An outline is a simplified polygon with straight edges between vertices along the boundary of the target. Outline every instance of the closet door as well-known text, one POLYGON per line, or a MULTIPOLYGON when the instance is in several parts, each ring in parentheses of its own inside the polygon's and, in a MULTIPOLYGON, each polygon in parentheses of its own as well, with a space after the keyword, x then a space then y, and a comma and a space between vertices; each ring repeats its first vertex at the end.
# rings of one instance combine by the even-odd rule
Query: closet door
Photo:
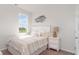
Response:
POLYGON ((76 53, 75 54, 79 55, 79 16, 76 17, 76 23, 75 21, 76 25, 75 37, 75 45, 76 43, 75 47, 75 51, 76 53))
POLYGON ((75 16, 76 14, 75 19, 75 54, 79 55, 79 5, 76 5, 76 12, 75 16))

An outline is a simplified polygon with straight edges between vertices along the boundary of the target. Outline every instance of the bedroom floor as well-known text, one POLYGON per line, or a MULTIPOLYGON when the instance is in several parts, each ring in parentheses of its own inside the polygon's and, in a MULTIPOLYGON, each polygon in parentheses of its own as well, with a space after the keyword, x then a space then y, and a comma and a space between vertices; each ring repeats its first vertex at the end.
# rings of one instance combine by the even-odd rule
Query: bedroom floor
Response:
POLYGON ((44 51, 39 55, 75 55, 69 52, 64 51, 60 50, 58 53, 56 50, 52 49, 48 49, 44 51))
MULTIPOLYGON (((42 55, 75 55, 73 54, 65 51, 61 51, 57 52, 56 50, 50 49, 46 49, 46 50, 39 54, 42 55)), ((2 50, 3 55, 12 55, 8 50, 4 50, 3 52, 2 50)))

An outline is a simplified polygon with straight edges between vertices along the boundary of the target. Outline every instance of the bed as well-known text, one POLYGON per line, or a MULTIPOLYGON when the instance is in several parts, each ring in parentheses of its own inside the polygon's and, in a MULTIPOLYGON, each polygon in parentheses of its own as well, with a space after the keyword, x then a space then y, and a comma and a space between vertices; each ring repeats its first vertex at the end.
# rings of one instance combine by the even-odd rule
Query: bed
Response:
POLYGON ((32 54, 39 54, 40 53, 47 48, 47 46, 48 42, 46 37, 27 37, 29 38, 19 39, 14 39, 10 40, 8 44, 8 48, 9 52, 10 52, 15 55, 32 55, 30 54, 34 55, 32 54), (41 50, 42 50, 42 51, 41 52, 41 50), (38 53, 36 53, 36 52, 37 52, 38 53))
POLYGON ((48 29, 49 27, 46 26, 46 27, 45 26, 39 27, 39 28, 42 28, 42 31, 39 32, 39 30, 38 30, 38 34, 35 33, 34 32, 37 32, 36 30, 37 30, 38 28, 37 28, 38 26, 35 27, 31 29, 35 31, 33 31, 33 35, 35 35, 35 36, 33 36, 32 35, 28 37, 21 38, 14 36, 10 38, 9 42, 8 42, 8 51, 14 55, 39 55, 40 53, 43 52, 44 50, 47 49, 47 44, 48 44, 48 36, 49 34, 48 33, 49 31, 47 30, 46 32, 45 29, 48 29), (43 31, 43 28, 44 28, 44 31, 43 31), (42 34, 41 32, 43 32, 42 34), (40 35, 39 35, 40 32, 40 35), (35 28, 36 28, 36 29, 35 28))

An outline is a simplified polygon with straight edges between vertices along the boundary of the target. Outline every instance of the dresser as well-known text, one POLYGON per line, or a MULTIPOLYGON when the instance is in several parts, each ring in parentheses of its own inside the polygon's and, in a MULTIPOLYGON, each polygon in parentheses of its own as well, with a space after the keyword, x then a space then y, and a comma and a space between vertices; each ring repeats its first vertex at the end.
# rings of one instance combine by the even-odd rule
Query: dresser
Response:
POLYGON ((57 38, 49 37, 48 40, 48 48, 54 49, 58 51, 59 51, 60 47, 60 38, 58 36, 57 38))

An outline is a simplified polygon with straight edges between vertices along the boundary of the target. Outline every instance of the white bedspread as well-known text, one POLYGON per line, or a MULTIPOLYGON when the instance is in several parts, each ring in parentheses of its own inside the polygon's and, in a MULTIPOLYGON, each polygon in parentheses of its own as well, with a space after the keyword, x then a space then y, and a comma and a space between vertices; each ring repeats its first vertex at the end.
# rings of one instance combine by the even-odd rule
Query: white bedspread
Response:
POLYGON ((8 46, 12 47, 18 51, 21 53, 19 54, 28 55, 34 53, 35 51, 44 46, 47 45, 48 42, 46 37, 26 37, 28 38, 20 39, 13 39, 9 41, 8 46))

